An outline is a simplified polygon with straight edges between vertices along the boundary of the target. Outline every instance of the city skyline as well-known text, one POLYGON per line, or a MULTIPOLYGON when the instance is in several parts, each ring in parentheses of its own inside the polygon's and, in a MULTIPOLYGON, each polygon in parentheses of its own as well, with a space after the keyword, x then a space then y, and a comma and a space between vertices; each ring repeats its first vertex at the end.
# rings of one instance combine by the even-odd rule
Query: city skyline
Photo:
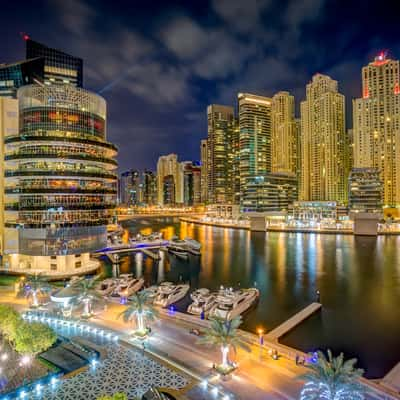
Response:
MULTIPOLYGON (((47 18, 46 30, 39 24, 36 15, 25 15, 22 6, 12 27, 7 21, 1 28, 8 39, 4 45, 1 62, 13 62, 23 58, 23 44, 18 32, 24 31, 36 40, 85 59, 84 86, 96 92, 106 89, 102 93, 109 105, 110 124, 109 129, 110 138, 122 149, 119 158, 122 171, 132 167, 132 154, 139 169, 152 168, 159 155, 177 152, 181 159, 199 159, 197 142, 206 135, 207 128, 204 110, 210 103, 234 105, 237 92, 248 92, 269 97, 281 90, 288 91, 295 96, 297 117, 299 114, 299 102, 305 98, 305 85, 316 72, 327 74, 339 82, 340 90, 346 97, 347 122, 351 121, 351 100, 361 96, 360 70, 362 66, 367 65, 380 50, 389 49, 389 55, 395 60, 400 52, 393 25, 395 17, 389 1, 386 8, 373 5, 359 9, 354 2, 341 7, 340 2, 310 1, 299 7, 293 2, 285 2, 277 14, 276 5, 265 2, 247 2, 244 10, 236 3, 230 12, 225 2, 192 3, 189 8, 173 3, 166 10, 161 3, 156 4, 151 14, 143 7, 124 7, 124 16, 104 3, 76 1, 67 3, 41 1, 35 5, 39 15, 47 18), (97 23, 106 15, 114 18, 101 32, 97 23), (375 20, 386 20, 379 30, 375 30, 375 20), (188 44, 184 37, 189 35, 192 39, 188 44), (213 39, 210 44, 203 39, 209 37, 213 39), (287 36, 279 35, 286 29, 287 36), (115 42, 120 44, 116 50, 115 42)), ((8 4, 4 7, 5 15, 13 12, 15 6, 8 4)))

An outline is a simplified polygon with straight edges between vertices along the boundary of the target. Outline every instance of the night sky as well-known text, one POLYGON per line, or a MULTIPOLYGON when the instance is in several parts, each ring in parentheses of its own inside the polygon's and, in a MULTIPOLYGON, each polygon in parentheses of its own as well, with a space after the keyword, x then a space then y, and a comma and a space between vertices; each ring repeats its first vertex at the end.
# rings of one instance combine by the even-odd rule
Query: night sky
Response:
POLYGON ((130 168, 154 168, 158 155, 176 152, 181 160, 199 160, 199 140, 207 136, 206 106, 211 103, 236 105, 236 92, 245 91, 271 96, 278 90, 290 90, 296 97, 297 107, 305 95, 305 86, 315 72, 325 73, 339 81, 339 90, 346 95, 348 115, 347 120, 351 123, 351 98, 359 97, 361 92, 360 70, 381 50, 386 50, 392 58, 400 59, 400 1, 335 1, 319 0, 275 1, 271 0, 135 1, 36 0, 36 1, 1 1, 0 23, 1 40, 0 62, 12 62, 25 58, 24 44, 19 32, 27 32, 31 38, 84 59, 84 87, 103 94, 108 103, 108 139, 119 146, 120 171, 130 168))

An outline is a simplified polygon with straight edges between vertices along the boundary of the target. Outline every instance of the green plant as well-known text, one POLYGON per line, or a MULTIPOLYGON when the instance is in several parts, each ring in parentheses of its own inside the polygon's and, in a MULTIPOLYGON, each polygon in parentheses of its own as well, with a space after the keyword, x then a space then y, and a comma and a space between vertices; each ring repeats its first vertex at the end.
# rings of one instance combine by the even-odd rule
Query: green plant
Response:
POLYGON ((23 321, 20 315, 13 307, 5 305, 0 304, 0 332, 8 341, 13 342, 15 341, 16 331, 17 333, 18 328, 23 321))
POLYGON ((109 395, 98 397, 97 400, 128 400, 128 398, 126 394, 122 393, 116 393, 113 395, 109 396, 109 395))
POLYGON ((15 339, 15 350, 19 353, 23 354, 34 355, 39 353, 45 351, 53 345, 57 339, 56 333, 48 326, 44 324, 37 322, 28 323, 23 321, 18 327, 16 332, 15 339))
POLYGON ((130 322, 134 319, 136 319, 137 325, 137 332, 140 334, 144 334, 146 331, 144 323, 145 323, 145 320, 152 321, 156 319, 159 313, 155 310, 150 301, 150 293, 144 289, 143 291, 135 293, 131 298, 131 302, 127 308, 119 315, 123 317, 124 322, 130 322))
POLYGON ((204 336, 197 340, 199 344, 215 346, 220 346, 222 357, 222 362, 220 366, 222 370, 227 370, 231 368, 228 361, 228 353, 231 346, 235 351, 238 346, 250 352, 249 346, 241 340, 237 333, 238 328, 242 322, 242 317, 237 317, 230 320, 226 320, 218 318, 210 318, 211 323, 210 328, 206 329, 204 336))
POLYGON ((31 307, 37 307, 40 305, 39 296, 44 294, 45 292, 50 290, 50 286, 48 282, 48 278, 40 274, 28 275, 24 288, 26 295, 31 301, 31 307))
POLYGON ((308 372, 299 378, 306 381, 302 389, 300 396, 300 400, 360 400, 364 399, 364 389, 358 380, 362 375, 364 371, 354 367, 358 360, 354 358, 346 361, 342 352, 338 357, 332 357, 332 352, 328 349, 326 357, 321 351, 317 352, 318 358, 316 362, 307 364, 308 372))
POLYGON ((77 281, 72 286, 77 289, 80 293, 76 301, 78 304, 83 303, 83 308, 82 317, 89 318, 92 314, 92 306, 94 299, 99 301, 103 300, 102 296, 101 296, 94 290, 97 283, 101 276, 99 275, 92 278, 81 279, 77 281))

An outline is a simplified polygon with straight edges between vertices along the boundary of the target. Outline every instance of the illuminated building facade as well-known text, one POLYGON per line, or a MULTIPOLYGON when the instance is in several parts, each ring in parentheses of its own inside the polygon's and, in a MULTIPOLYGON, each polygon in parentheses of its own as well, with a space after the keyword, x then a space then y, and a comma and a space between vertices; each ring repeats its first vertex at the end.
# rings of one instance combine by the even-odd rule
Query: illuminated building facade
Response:
POLYGON ((344 96, 338 92, 338 82, 325 75, 315 74, 306 89, 306 100, 301 103, 301 164, 300 199, 315 201, 335 201, 341 203, 347 203, 348 155, 348 140, 345 129, 345 109, 344 96))
POLYGON ((207 139, 202 139, 204 140, 201 140, 200 150, 201 164, 201 203, 206 204, 208 201, 208 150, 207 139))
POLYGON ((138 170, 132 170, 134 169, 123 172, 120 177, 119 182, 120 203, 128 207, 132 206, 136 206, 140 205, 143 201, 142 185, 140 173, 138 170))
POLYGON ((182 162, 181 165, 183 177, 183 204, 186 206, 190 206, 199 205, 201 202, 201 169, 200 164, 189 161, 190 162, 182 162))
POLYGON ((157 203, 157 178, 154 172, 153 172, 149 170, 145 170, 143 173, 142 186, 143 184, 143 202, 146 206, 150 206, 158 204, 157 203))
POLYGON ((353 100, 353 129, 354 151, 354 168, 375 168, 379 170, 383 184, 383 202, 386 207, 400 207, 400 80, 399 61, 389 59, 382 53, 376 57, 374 61, 362 68, 362 98, 353 100))
POLYGON ((382 212, 382 203, 383 187, 379 170, 375 168, 353 168, 349 178, 349 206, 350 210, 364 212, 382 212))
POLYGON ((62 51, 48 47, 27 37, 26 40, 26 59, 42 58, 44 61, 44 84, 70 84, 81 88, 83 84, 83 60, 79 58, 70 55, 62 51))
POLYGON ((5 239, 4 248, 8 258, 7 267, 13 270, 43 270, 47 273, 74 274, 97 266, 97 262, 91 260, 89 254, 106 246, 107 242, 106 226, 113 220, 117 191, 115 170, 117 166, 115 159, 117 148, 106 140, 106 103, 102 97, 71 85, 28 85, 18 89, 19 119, 19 132, 8 132, 5 137, 5 239))
POLYGON ((157 181, 158 203, 162 206, 169 204, 183 204, 182 181, 182 175, 180 165, 176 154, 170 154, 165 156, 160 156, 157 163, 157 181), (168 203, 164 203, 167 199, 168 203), (163 178, 168 177, 167 180, 163 178))
POLYGON ((233 107, 213 104, 208 106, 207 110, 208 130, 207 147, 208 145, 208 164, 207 168, 208 178, 208 203, 232 203, 233 199, 233 158, 232 145, 234 129, 234 112, 233 107))
POLYGON ((244 200, 243 196, 246 192, 246 185, 254 181, 257 177, 261 177, 271 172, 272 166, 271 148, 272 130, 272 99, 251 94, 243 93, 238 93, 239 111, 239 167, 241 200, 242 204, 244 200))
POLYGON ((295 174, 284 174, 272 173, 264 176, 256 178, 253 182, 249 182, 246 186, 242 208, 244 212, 274 212, 287 211, 290 205, 297 200, 297 178, 295 174))
POLYGON ((294 97, 287 92, 282 91, 275 94, 272 98, 272 138, 271 142, 272 160, 271 170, 275 173, 279 173, 296 174, 297 170, 297 139, 298 141, 295 117, 295 102, 294 97))

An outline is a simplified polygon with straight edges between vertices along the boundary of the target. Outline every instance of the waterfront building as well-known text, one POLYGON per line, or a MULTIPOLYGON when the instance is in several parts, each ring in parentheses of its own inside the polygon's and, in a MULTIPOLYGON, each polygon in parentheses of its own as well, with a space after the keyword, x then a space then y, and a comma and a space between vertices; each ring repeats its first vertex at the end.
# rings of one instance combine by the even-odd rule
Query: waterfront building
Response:
POLYGON ((207 139, 203 139, 202 141, 201 139, 200 155, 201 161, 201 203, 206 204, 208 201, 208 150, 207 139))
POLYGON ((10 64, 0 64, 0 97, 7 97, 16 98, 18 88, 24 85, 31 84, 44 81, 44 58, 35 58, 30 60, 22 61, 10 64))
POLYGON ((279 173, 296 174, 297 170, 297 141, 298 141, 295 117, 295 102, 294 97, 287 92, 283 91, 276 93, 272 98, 272 137, 271 142, 272 162, 271 169, 273 173, 279 173))
POLYGON ((382 212, 382 207, 383 185, 382 183, 379 170, 375 168, 353 168, 349 178, 349 205, 350 211, 365 212, 382 212))
POLYGON ((294 201, 290 208, 290 214, 293 220, 296 221, 308 223, 311 222, 319 222, 325 220, 330 220, 335 224, 337 220, 344 219, 347 217, 348 212, 346 207, 333 201, 294 201))
POLYGON ((383 184, 383 204, 387 207, 400 207, 400 80, 399 61, 387 58, 385 54, 381 53, 370 63, 362 68, 362 98, 353 100, 353 126, 354 148, 354 168, 375 168, 379 170, 383 184))
POLYGON ((233 183, 232 179, 233 171, 233 160, 232 145, 234 125, 234 112, 233 107, 213 104, 207 107, 208 135, 207 141, 208 155, 208 164, 207 168, 208 178, 208 203, 231 203, 233 200, 233 183))
POLYGON ((90 253, 107 246, 107 224, 113 220, 117 193, 115 170, 117 166, 115 158, 118 149, 106 139, 106 101, 98 95, 71 85, 29 85, 21 87, 18 91, 19 130, 5 131, 4 141, 5 145, 5 230, 4 253, 8 256, 4 265, 11 270, 24 272, 28 270, 65 275, 88 271, 98 267, 98 262, 90 259, 90 253))
POLYGON ((297 179, 296 174, 272 173, 261 177, 257 177, 254 181, 247 184, 242 205, 243 212, 276 212, 287 211, 290 205, 297 200, 297 179))
POLYGON ((271 172, 272 168, 271 146, 272 124, 271 107, 272 109, 272 100, 269 98, 246 93, 238 93, 239 111, 239 169, 240 181, 241 203, 243 203, 247 184, 253 182, 257 177, 261 177, 271 172))
POLYGON ((26 60, 41 58, 44 60, 44 71, 43 76, 45 84, 70 84, 75 86, 82 87, 83 83, 83 60, 56 49, 48 47, 27 37, 26 40, 26 60))
POLYGON ((154 172, 149 170, 145 170, 143 173, 143 177, 142 181, 143 187, 143 203, 147 206, 152 206, 157 204, 157 178, 154 172))
POLYGON ((199 205, 201 202, 201 169, 199 164, 194 162, 189 161, 187 162, 182 162, 181 164, 183 176, 183 204, 186 206, 190 206, 199 205))
POLYGON ((347 203, 348 158, 348 140, 345 129, 345 100, 343 95, 338 92, 338 82, 325 75, 315 74, 306 88, 306 100, 301 103, 301 166, 300 199, 311 201, 336 201, 340 203, 347 203))
POLYGON ((129 207, 136 206, 140 205, 143 201, 143 185, 141 179, 141 173, 137 170, 132 169, 121 173, 119 181, 119 195, 120 203, 124 205, 129 207))
POLYGON ((233 204, 238 205, 240 204, 240 131, 239 122, 237 118, 235 118, 234 123, 232 146, 233 163, 232 164, 233 171, 232 175, 233 185, 233 204))
POLYGON ((157 163, 157 182, 158 202, 161 206, 169 204, 183 204, 182 181, 182 174, 177 155, 175 154, 168 154, 170 155, 160 156, 157 163), (168 203, 164 203, 167 198, 168 203))

